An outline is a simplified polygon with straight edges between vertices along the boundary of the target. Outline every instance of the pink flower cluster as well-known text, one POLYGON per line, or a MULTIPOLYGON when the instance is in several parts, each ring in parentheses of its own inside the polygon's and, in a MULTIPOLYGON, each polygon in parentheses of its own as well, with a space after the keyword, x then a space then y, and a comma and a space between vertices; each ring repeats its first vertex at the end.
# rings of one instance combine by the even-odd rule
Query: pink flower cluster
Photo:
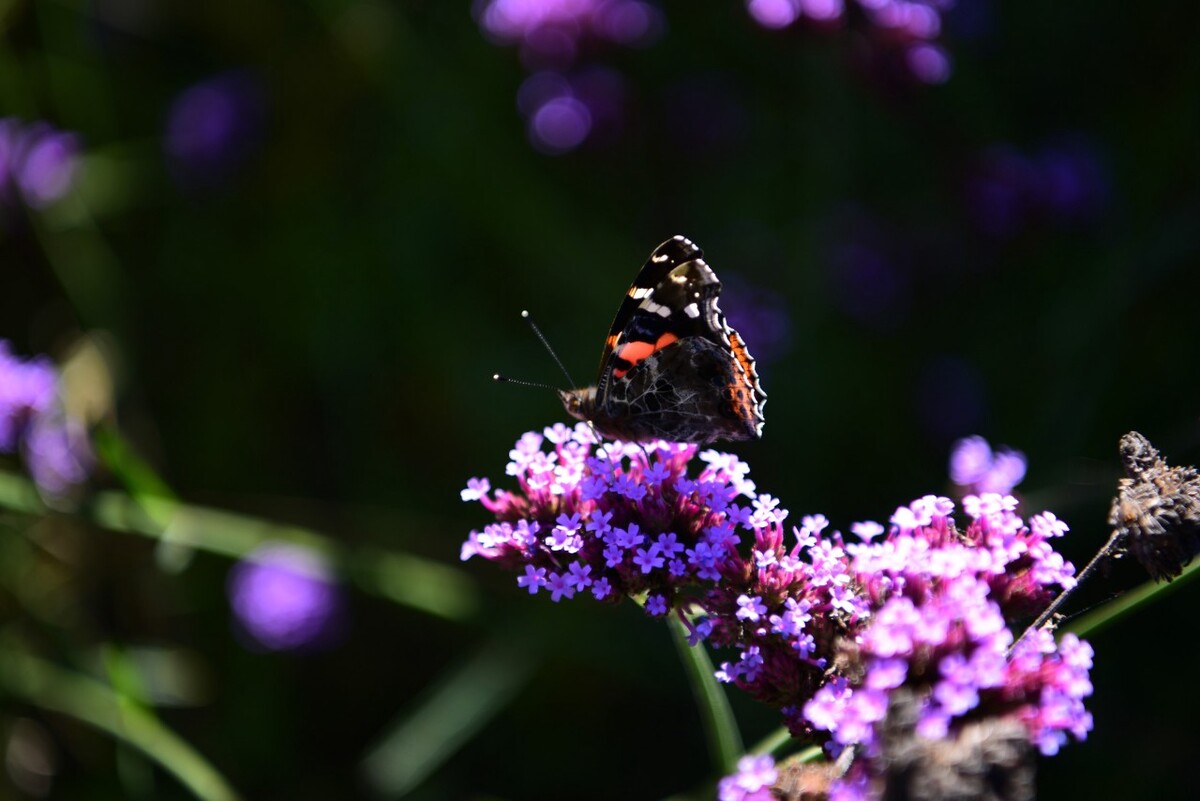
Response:
MULTIPOLYGON (((896 510, 887 526, 873 522, 854 523, 850 542, 821 515, 803 516, 799 526, 784 527, 789 514, 773 496, 758 493, 745 464, 733 456, 687 444, 598 442, 586 424, 524 434, 511 452, 507 471, 519 489, 493 491, 487 479, 471 479, 462 499, 481 502, 496 521, 468 535, 461 558, 480 556, 518 573, 517 584, 531 594, 546 593, 556 602, 589 595, 604 602, 636 597, 653 617, 675 613, 689 629, 693 646, 704 640, 735 653, 715 675, 779 710, 794 736, 825 738, 832 754, 854 744, 863 756, 839 788, 847 799, 866 786, 864 765, 875 757, 891 691, 903 688, 921 699, 916 733, 932 739, 947 736, 964 723, 992 716, 1017 719, 1042 753, 1053 754, 1071 735, 1083 740, 1092 725, 1082 701, 1090 692, 1091 646, 1069 635, 1057 642, 1046 632, 1025 638, 1015 649, 1012 625, 1040 611, 1060 589, 1074 585, 1074 569, 1051 545, 1068 527, 1049 511, 1023 519, 1014 496, 992 493, 966 496, 959 511, 949 498, 928 495, 896 510), (702 466, 693 478, 687 469, 697 455, 702 466)), ((758 790, 730 779, 729 796, 751 798, 758 790)), ((746 770, 759 777, 767 770, 757 763, 746 770)))

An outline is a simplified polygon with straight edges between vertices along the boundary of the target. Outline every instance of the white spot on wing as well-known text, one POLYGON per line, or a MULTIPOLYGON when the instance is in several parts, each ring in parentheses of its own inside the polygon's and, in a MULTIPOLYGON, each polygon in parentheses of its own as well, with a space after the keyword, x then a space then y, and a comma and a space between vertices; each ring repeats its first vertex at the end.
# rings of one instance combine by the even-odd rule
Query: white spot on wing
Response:
POLYGON ((694 319, 699 317, 700 311, 696 303, 691 303, 684 307, 684 311, 687 316, 694 319))
POLYGON ((664 305, 656 303, 651 300, 646 300, 639 306, 643 310, 664 317, 668 317, 670 314, 670 309, 664 305))
POLYGON ((653 288, 647 287, 640 287, 631 290, 630 297, 639 300, 648 296, 653 293, 653 288))

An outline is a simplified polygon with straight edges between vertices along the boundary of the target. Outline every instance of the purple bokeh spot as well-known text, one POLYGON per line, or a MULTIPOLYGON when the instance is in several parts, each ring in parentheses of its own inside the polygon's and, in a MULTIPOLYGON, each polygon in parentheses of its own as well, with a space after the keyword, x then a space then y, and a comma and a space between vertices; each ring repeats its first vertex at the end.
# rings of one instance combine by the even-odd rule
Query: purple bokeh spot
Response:
POLYGON ((12 171, 13 177, 27 203, 32 207, 41 208, 65 196, 71 185, 77 170, 80 147, 79 137, 74 134, 56 130, 44 124, 31 127, 25 134, 20 161, 12 171))
POLYGON ((881 251, 862 242, 847 242, 834 248, 826 262, 831 272, 836 301, 845 312, 859 321, 877 328, 890 328, 906 318, 911 294, 909 277, 881 251))
POLYGON ((993 452, 987 440, 979 435, 960 439, 952 448, 950 460, 950 478, 954 483, 965 486, 976 483, 986 475, 992 464, 993 452))
POLYGON ((177 178, 186 184, 214 184, 222 181, 239 168, 258 145, 263 129, 265 95, 260 81, 250 73, 239 71, 223 74, 194 85, 180 93, 169 109, 165 127, 163 147, 177 178))
POLYGON ((1010 146, 994 147, 985 153, 973 171, 966 188, 968 207, 978 227, 987 234, 1000 237, 1012 236, 1036 219, 1052 224, 1077 225, 1096 221, 1109 206, 1111 195, 1111 182, 1105 162, 1096 146, 1083 136, 1067 136, 1043 147, 1032 159, 1010 146))
POLYGON ((292 544, 270 543, 261 547, 234 566, 228 579, 228 592, 232 609, 240 626, 260 645, 270 650, 290 650, 320 645, 329 639, 340 608, 340 596, 331 571, 322 558, 312 551, 292 544))
POLYGON ((951 66, 949 58, 944 49, 934 44, 928 43, 922 43, 910 47, 905 54, 905 60, 909 69, 918 80, 930 84, 941 84, 946 82, 951 74, 951 66))
POLYGON ((880 26, 898 31, 918 39, 930 39, 936 37, 941 31, 941 17, 937 10, 927 5, 908 2, 889 2, 878 5, 872 12, 872 19, 880 26))
POLYGON ((573 97, 562 96, 550 100, 542 105, 531 117, 529 127, 530 139, 538 149, 550 154, 559 154, 568 152, 578 147, 587 137, 592 125, 591 115, 586 105, 573 97))
POLYGON ((747 10, 757 23, 765 27, 775 29, 785 28, 795 22, 800 17, 800 8, 798 3, 793 0, 747 0, 747 10))
POLYGON ((87 478, 94 460, 85 428, 80 421, 63 418, 42 417, 35 420, 29 431, 24 443, 24 459, 31 476, 42 491, 51 496, 61 496, 87 478))
POLYGON ((626 46, 647 44, 655 39, 664 26, 661 10, 646 3, 635 0, 613 0, 600 6, 593 16, 595 29, 599 35, 611 41, 626 46))
POLYGON ((85 480, 94 462, 94 458, 84 422, 66 415, 59 397, 59 373, 46 357, 38 357, 25 361, 12 354, 7 342, 0 340, 0 452, 19 452, 29 473, 43 494, 50 497, 66 495, 71 488, 85 480))
POLYGON ((1097 149, 1089 142, 1078 137, 1070 137, 1042 148, 1035 160, 1040 176, 1037 192, 1039 204, 1046 216, 1057 222, 1068 223, 1079 223, 1092 221, 1099 217, 1108 204, 1111 192, 1108 171, 1097 149))
POLYGON ((544 105, 554 99, 564 96, 569 96, 572 92, 571 83, 562 75, 552 71, 544 71, 532 74, 523 81, 517 92, 517 106, 522 115, 528 118, 532 116, 544 105))
POLYGON ((819 21, 832 21, 840 18, 845 10, 843 0, 800 0, 800 7, 803 15, 811 19, 819 21))
POLYGON ((723 288, 720 306, 726 315, 729 325, 738 331, 752 354, 760 364, 766 364, 783 356, 790 347, 792 324, 783 298, 772 290, 749 284, 734 273, 723 274, 723 288))
POLYGON ((1025 477, 1027 464, 1024 454, 1002 447, 994 452, 986 439, 980 436, 971 436, 959 440, 952 447, 950 461, 950 480, 970 493, 992 492, 1002 494, 1009 494, 1025 477))
POLYGON ((492 0, 477 7, 476 17, 481 28, 498 42, 510 44, 521 43, 523 60, 531 63, 564 68, 573 61, 580 39, 586 37, 608 41, 621 45, 642 45, 653 41, 665 26, 660 9, 641 0, 492 0))
POLYGON ((78 169, 81 146, 78 134, 58 130, 44 121, 25 125, 15 118, 2 118, 0 122, 0 196, 10 201, 19 196, 30 208, 44 208, 65 196, 72 187, 78 169))

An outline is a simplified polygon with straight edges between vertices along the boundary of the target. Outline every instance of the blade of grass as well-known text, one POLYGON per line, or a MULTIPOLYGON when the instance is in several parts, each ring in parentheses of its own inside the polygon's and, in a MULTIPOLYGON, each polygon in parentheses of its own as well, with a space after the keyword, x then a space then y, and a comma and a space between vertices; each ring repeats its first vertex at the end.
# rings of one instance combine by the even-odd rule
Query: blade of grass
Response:
MULTIPOLYGON (((115 532, 138 535, 236 559, 244 557, 266 541, 287 541, 313 549, 329 558, 336 568, 363 590, 393 602, 456 622, 471 618, 481 606, 473 581, 463 572, 423 557, 373 547, 353 548, 340 545, 334 539, 304 527, 275 523, 261 518, 185 503, 148 493, 138 500, 122 492, 106 491, 95 494, 75 513, 92 523, 115 532)), ((22 476, 0 470, 0 507, 29 514, 46 514, 48 510, 31 482, 22 476)))
POLYGON ((688 632, 682 622, 672 616, 669 625, 673 638, 687 674, 699 709, 708 743, 709 752, 717 771, 723 774, 730 773, 736 766, 736 762, 743 752, 743 746, 740 734, 726 695, 714 675, 714 667, 704 647, 691 647, 687 641, 688 632))
POLYGON ((1061 629, 1082 636, 1091 636, 1128 614, 1180 587, 1200 572, 1200 560, 1196 560, 1184 570, 1182 574, 1172 582, 1162 583, 1151 581, 1124 593, 1094 610, 1068 623, 1061 629))
POLYGON ((237 801, 238 795, 220 773, 183 739, 136 705, 122 703, 121 697, 109 687, 91 677, 70 671, 7 646, 0 649, 0 684, 6 692, 48 711, 64 714, 107 732, 122 742, 136 748, 176 778, 201 801, 237 801))
POLYGON ((371 788, 380 798, 398 798, 408 793, 442 765, 466 742, 492 719, 529 681, 537 661, 524 637, 496 637, 442 678, 414 708, 405 711, 378 743, 371 748, 360 764, 360 773, 371 788))

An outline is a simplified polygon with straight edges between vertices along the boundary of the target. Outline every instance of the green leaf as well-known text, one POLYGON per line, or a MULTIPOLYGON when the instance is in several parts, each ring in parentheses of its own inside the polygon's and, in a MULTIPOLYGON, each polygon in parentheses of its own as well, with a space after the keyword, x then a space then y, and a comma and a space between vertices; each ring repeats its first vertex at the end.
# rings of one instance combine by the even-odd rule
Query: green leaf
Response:
POLYGON ((137 749, 174 776, 198 798, 204 801, 237 801, 238 795, 220 773, 184 740, 136 704, 127 703, 110 687, 91 677, 68 670, 10 647, 0 647, 0 684, 6 692, 43 709, 67 715, 109 733, 120 741, 137 749))

